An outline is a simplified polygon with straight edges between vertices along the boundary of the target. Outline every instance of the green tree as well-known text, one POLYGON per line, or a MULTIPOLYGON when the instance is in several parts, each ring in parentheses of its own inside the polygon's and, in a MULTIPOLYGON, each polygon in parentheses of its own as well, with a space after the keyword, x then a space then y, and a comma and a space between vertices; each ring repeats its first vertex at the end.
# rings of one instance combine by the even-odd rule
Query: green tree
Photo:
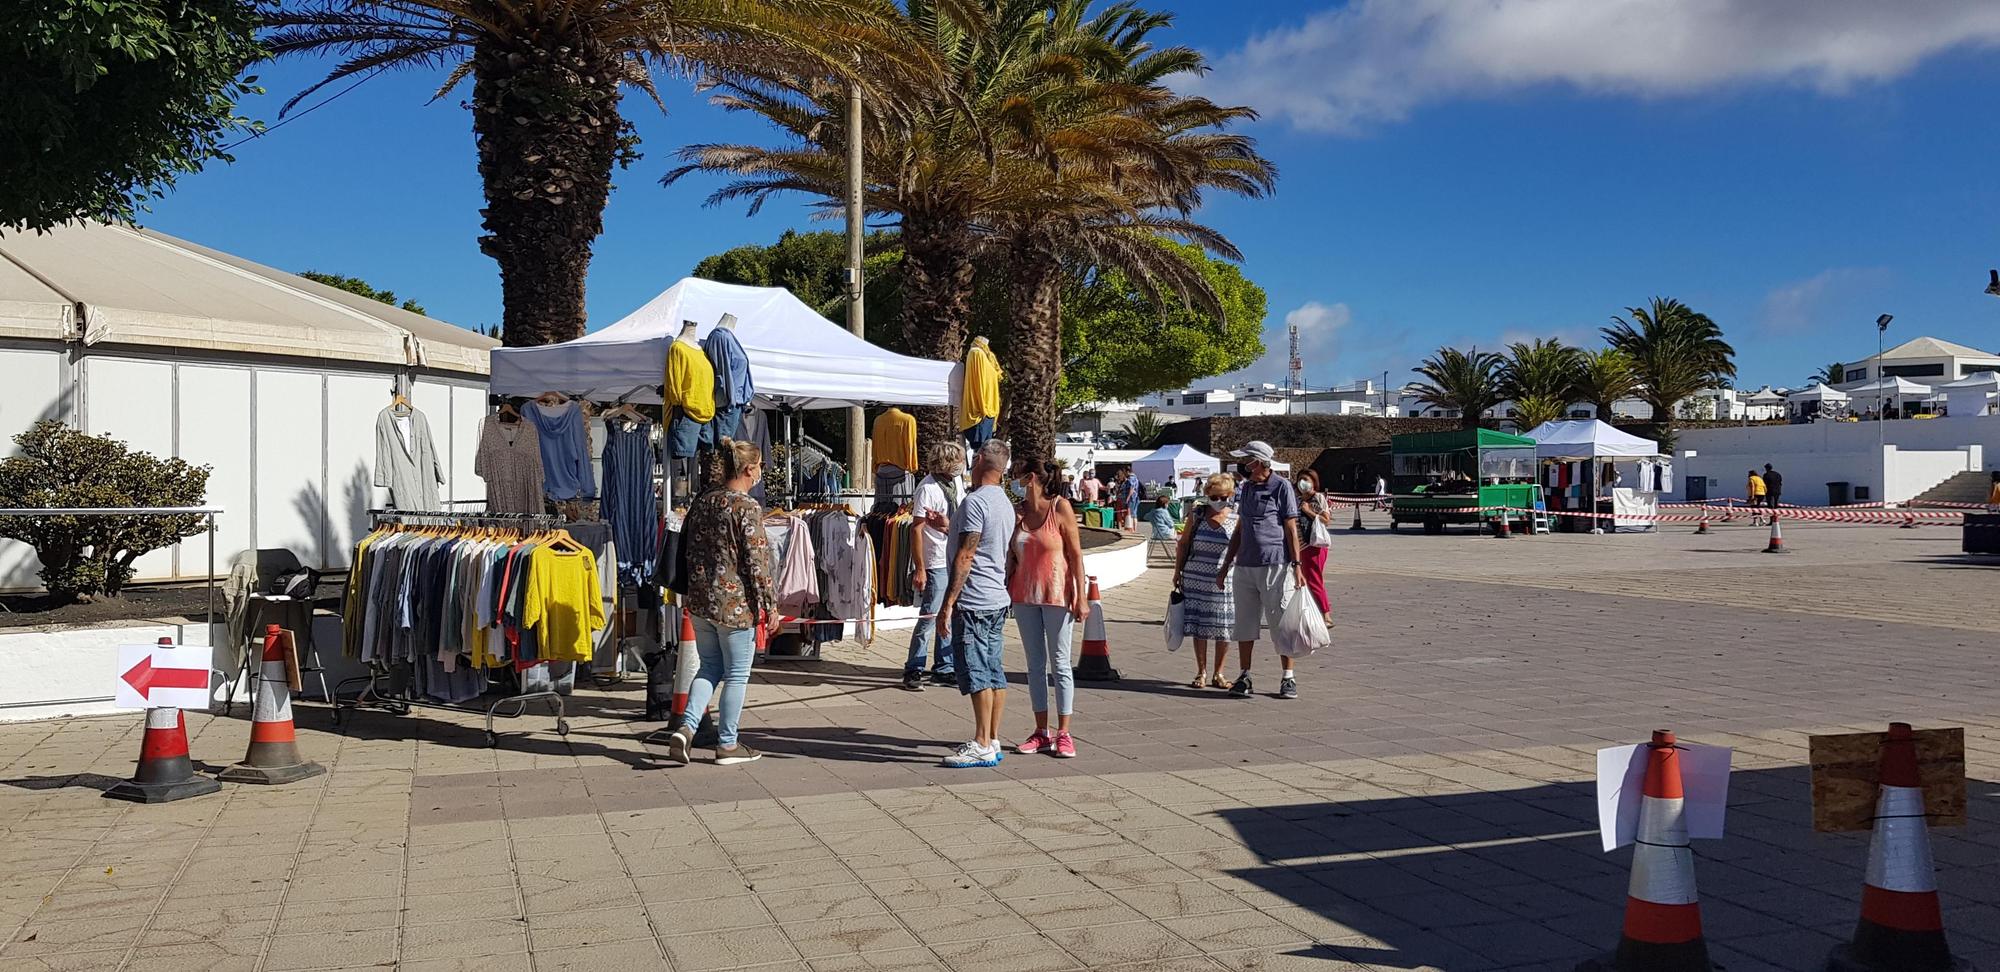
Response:
MULTIPOLYGON (((800 232, 787 229, 773 245, 743 245, 702 259, 693 269, 694 276, 719 282, 764 287, 783 287, 831 321, 845 325, 847 253, 846 234, 832 231, 800 232)), ((897 233, 878 230, 865 236, 863 268, 867 334, 870 340, 895 349, 901 298, 898 264, 901 256, 897 233)))
MULTIPOLYGON (((14 438, 19 453, 0 462, 0 505, 17 508, 194 507, 203 503, 210 468, 134 450, 118 440, 86 435, 53 420, 42 420, 14 438)), ((120 596, 138 556, 204 531, 204 517, 197 515, 138 516, 67 515, 0 518, 0 535, 30 544, 42 563, 41 577, 53 603, 61 604, 98 594, 120 596)))
POLYGON ((1124 438, 1123 448, 1132 449, 1153 449, 1158 447, 1161 438, 1167 426, 1156 411, 1148 409, 1136 412, 1121 430, 1124 438))
POLYGON ((399 303, 393 291, 379 290, 360 278, 308 270, 298 273, 301 277, 360 296, 394 306, 398 306, 403 310, 427 316, 425 309, 413 300, 405 299, 399 303))
POLYGON ((1830 385, 1835 385, 1845 382, 1846 378, 1844 363, 1834 362, 1822 367, 1812 375, 1809 381, 1830 385))
POLYGON ((1204 305, 1161 301, 1133 282, 1128 274, 1112 269, 1072 283, 1063 293, 1061 349, 1065 353, 1056 400, 1059 412, 1090 402, 1135 399, 1151 393, 1187 387, 1191 382, 1247 367, 1265 353, 1261 332, 1267 309, 1266 293, 1234 264, 1205 256, 1193 246, 1177 245, 1184 258, 1198 262, 1219 312, 1204 305))
POLYGON ((1701 390, 1721 386, 1734 378, 1733 348, 1723 339, 1721 329, 1710 319, 1675 299, 1655 297, 1647 307, 1627 307, 1628 318, 1616 316, 1602 332, 1610 345, 1630 357, 1641 388, 1640 395, 1651 405, 1653 419, 1662 429, 1663 446, 1673 443, 1679 401, 1701 390))
POLYGON ((181 173, 198 171, 211 160, 231 161, 223 148, 227 134, 256 127, 236 113, 236 99, 261 91, 241 71, 262 52, 253 37, 257 16, 251 0, 13 0, 0 6, 0 134, 0 226, 41 231, 71 219, 130 221, 147 201, 167 191, 181 173))
POLYGON ((1638 392, 1639 382, 1630 357, 1615 348, 1604 348, 1593 351, 1582 352, 1578 377, 1577 400, 1592 403, 1597 419, 1608 423, 1613 420, 1615 401, 1631 397, 1638 392))
POLYGON ((1517 402, 1525 398, 1536 398, 1555 403, 1558 414, 1566 412, 1568 404, 1577 400, 1579 372, 1582 364, 1582 352, 1556 339, 1538 339, 1510 344, 1501 371, 1503 394, 1517 402))
POLYGON ((1524 433, 1547 422, 1561 420, 1567 417, 1570 402, 1556 396, 1541 394, 1529 394, 1511 398, 1513 413, 1511 417, 1519 432, 1524 433))
POLYGON ((1483 414, 1502 399, 1501 374, 1504 359, 1498 353, 1444 347, 1434 352, 1414 371, 1426 380, 1412 386, 1419 400, 1428 405, 1459 412, 1462 429, 1477 429, 1480 425, 1483 414))
POLYGON ((512 346, 540 345, 581 336, 585 323, 584 289, 592 251, 610 191, 612 169, 636 160, 637 137, 619 109, 624 86, 636 87, 658 103, 654 71, 678 71, 710 83, 749 75, 785 77, 790 92, 850 80, 891 110, 903 100, 902 88, 937 84, 936 63, 905 32, 891 0, 375 0, 281 0, 267 19, 277 28, 266 40, 275 55, 342 55, 328 76, 292 100, 343 78, 385 69, 451 67, 439 97, 471 76, 470 111, 484 193, 482 252, 495 259, 501 274, 504 340, 512 346))

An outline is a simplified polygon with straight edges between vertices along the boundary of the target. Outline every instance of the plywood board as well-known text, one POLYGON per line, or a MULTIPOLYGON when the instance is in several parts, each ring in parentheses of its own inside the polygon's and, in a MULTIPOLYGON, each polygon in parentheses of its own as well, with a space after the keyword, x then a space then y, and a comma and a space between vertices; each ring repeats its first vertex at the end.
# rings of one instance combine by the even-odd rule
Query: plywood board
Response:
MULTIPOLYGON (((1878 794, 1880 752, 1887 732, 1810 735, 1809 748, 1814 829, 1819 832, 1871 831, 1878 794)), ((1914 736, 1927 816, 1931 827, 1964 825, 1966 809, 1964 729, 1956 728, 1915 730, 1914 736)))
POLYGON ((278 637, 280 647, 284 657, 289 687, 292 693, 301 693, 303 689, 299 658, 293 634, 289 629, 280 629, 278 637))

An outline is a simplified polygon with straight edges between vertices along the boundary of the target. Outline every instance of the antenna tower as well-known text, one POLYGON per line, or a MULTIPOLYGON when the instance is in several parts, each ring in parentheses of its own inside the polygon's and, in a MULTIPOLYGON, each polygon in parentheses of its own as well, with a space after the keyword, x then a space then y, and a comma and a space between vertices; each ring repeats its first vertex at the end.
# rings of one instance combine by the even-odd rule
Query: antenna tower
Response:
POLYGON ((1304 391, 1303 366, 1300 348, 1299 328, 1295 321, 1289 324, 1289 355, 1286 379, 1287 391, 1295 393, 1304 391))

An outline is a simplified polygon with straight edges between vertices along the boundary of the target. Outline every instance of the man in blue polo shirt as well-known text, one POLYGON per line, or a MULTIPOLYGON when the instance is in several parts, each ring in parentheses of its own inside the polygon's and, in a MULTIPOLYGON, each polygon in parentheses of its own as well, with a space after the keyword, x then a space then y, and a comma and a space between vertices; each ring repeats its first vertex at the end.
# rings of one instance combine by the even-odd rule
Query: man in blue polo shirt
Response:
MULTIPOLYGON (((1304 585, 1298 522, 1300 511, 1297 493, 1290 480, 1274 475, 1275 454, 1271 446, 1259 440, 1229 454, 1241 459, 1242 482, 1238 491, 1238 520, 1217 578, 1233 578, 1234 631, 1242 671, 1228 692, 1233 697, 1251 696, 1251 659, 1260 626, 1275 631, 1286 608, 1304 585)), ((1298 698, 1292 658, 1281 654, 1282 672, 1279 698, 1298 698)))

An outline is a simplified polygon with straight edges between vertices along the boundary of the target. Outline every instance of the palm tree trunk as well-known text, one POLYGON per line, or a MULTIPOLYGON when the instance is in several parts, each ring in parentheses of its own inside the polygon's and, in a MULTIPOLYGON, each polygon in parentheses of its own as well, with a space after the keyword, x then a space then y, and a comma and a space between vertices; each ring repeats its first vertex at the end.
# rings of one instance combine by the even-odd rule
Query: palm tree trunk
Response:
MULTIPOLYGON (((911 213, 903 219, 901 241, 902 330, 905 343, 913 354, 934 360, 961 361, 971 323, 974 277, 974 243, 965 221, 911 213)), ((947 405, 912 409, 918 424, 920 454, 927 454, 933 444, 958 439, 956 409, 947 405)))
POLYGON ((1016 456, 1045 462, 1054 458, 1056 410, 1055 401, 1061 374, 1061 299, 1062 268, 1050 245, 1037 237, 1017 243, 1009 254, 1007 292, 1008 319, 1013 323, 1008 342, 1007 382, 1003 390, 1003 412, 1009 442, 1016 456))
POLYGON ((538 43, 532 48, 477 47, 473 56, 473 122, 486 203, 480 249, 499 264, 503 295, 503 340, 507 346, 530 346, 569 340, 585 333, 585 280, 610 189, 610 170, 620 151, 621 121, 618 111, 620 67, 599 43, 552 29, 533 34, 538 43))

